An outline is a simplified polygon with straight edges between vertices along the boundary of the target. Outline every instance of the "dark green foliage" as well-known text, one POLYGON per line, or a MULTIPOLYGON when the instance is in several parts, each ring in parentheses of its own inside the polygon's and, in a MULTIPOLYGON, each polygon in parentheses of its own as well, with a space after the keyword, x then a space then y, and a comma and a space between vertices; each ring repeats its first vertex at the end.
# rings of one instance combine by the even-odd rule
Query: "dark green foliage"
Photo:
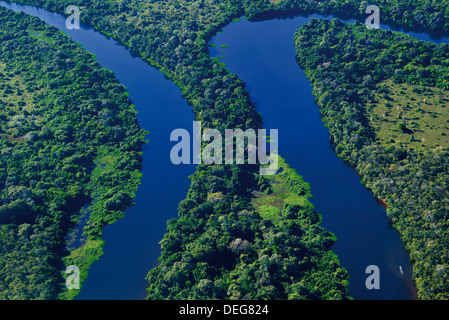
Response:
POLYGON ((0 299, 56 299, 64 286, 65 281, 61 273, 65 268, 62 259, 70 253, 65 250, 65 236, 74 225, 80 208, 96 196, 86 235, 91 239, 100 239, 104 225, 120 217, 131 202, 139 182, 140 152, 145 133, 138 126, 132 105, 123 86, 118 83, 111 72, 99 66, 92 55, 88 54, 78 45, 52 27, 47 26, 39 19, 0 8, 0 65, 3 71, 0 77, 0 84, 7 96, 15 93, 27 100, 17 105, 13 101, 0 109, 0 147, 0 299), (116 165, 109 176, 102 176, 101 182, 104 186, 113 181, 115 185, 104 191, 96 174, 98 170, 95 162, 106 155, 119 158, 124 165, 116 165))
POLYGON ((449 16, 447 12, 447 8, 449 4, 447 0, 436 1, 428 0, 419 1, 407 0, 380 0, 362 1, 358 0, 336 1, 312 1, 296 0, 280 1, 260 0, 256 1, 244 0, 246 17, 257 19, 262 19, 275 18, 281 16, 290 16, 293 14, 308 14, 312 13, 329 14, 344 18, 354 18, 364 21, 368 16, 365 9, 370 5, 375 5, 379 7, 380 11, 381 23, 383 23, 409 30, 430 32, 438 34, 448 34, 449 30, 449 16))
MULTIPOLYGON (((448 151, 440 148, 417 150, 403 144, 384 145, 378 142, 367 118, 366 105, 371 102, 375 94, 387 94, 379 82, 392 78, 395 82, 448 89, 447 77, 449 62, 449 46, 445 44, 437 45, 417 40, 399 33, 379 30, 368 30, 364 24, 345 24, 336 19, 332 21, 313 20, 296 31, 295 38, 298 64, 303 68, 314 87, 314 94, 322 110, 335 145, 336 153, 354 166, 363 177, 363 182, 372 190, 374 194, 388 203, 388 215, 400 233, 413 263, 413 277, 417 285, 419 297, 423 299, 449 299, 449 275, 446 270, 449 263, 448 251, 449 243, 449 214, 447 206, 449 195, 448 151)), ((407 134, 411 131, 403 124, 399 128, 407 134)))
MULTIPOLYGON (((345 299, 347 272, 339 266, 338 259, 328 250, 334 242, 334 237, 318 225, 320 221, 312 206, 284 205, 280 219, 263 219, 247 201, 253 197, 248 189, 244 195, 236 195, 235 188, 230 186, 220 190, 225 197, 218 202, 207 196, 216 191, 216 187, 208 183, 215 177, 222 181, 229 179, 231 166, 211 168, 201 167, 192 177, 192 186, 186 199, 182 201, 179 207, 179 218, 168 221, 168 230, 161 242, 162 250, 160 265, 148 273, 149 293, 148 299, 345 299)), ((303 190, 294 195, 309 196, 308 185, 296 177, 281 185, 290 190, 303 190)))
MULTIPOLYGON (((272 4, 269 0, 179 1, 174 0, 164 1, 60 0, 29 0, 24 2, 63 12, 68 5, 79 5, 82 11, 81 19, 124 44, 157 67, 180 86, 183 94, 192 106, 197 119, 202 121, 204 127, 221 129, 228 128, 256 129, 262 126, 262 121, 250 99, 243 82, 208 55, 207 41, 222 27, 237 17, 244 15, 250 18, 259 19, 304 13, 324 13, 355 16, 363 20, 366 16, 364 10, 369 3, 381 6, 382 21, 421 27, 432 30, 449 30, 446 16, 442 15, 445 10, 446 2, 424 1, 394 1, 378 0, 371 3, 363 1, 313 1, 291 0, 272 4)), ((249 262, 256 254, 245 260, 245 255, 238 256, 224 249, 232 238, 222 236, 212 241, 210 235, 201 236, 197 248, 205 248, 193 254, 196 260, 180 251, 173 251, 181 245, 195 240, 201 232, 221 230, 215 216, 219 215, 231 220, 226 223, 227 233, 230 225, 240 223, 239 212, 252 209, 248 199, 248 190, 257 188, 257 184, 264 181, 258 178, 256 168, 242 167, 230 169, 217 168, 199 171, 192 180, 192 186, 185 202, 180 204, 180 222, 171 221, 168 227, 170 240, 165 247, 171 254, 163 257, 169 261, 176 261, 176 265, 167 278, 173 286, 161 286, 162 292, 150 292, 157 297, 183 297, 195 294, 201 297, 224 297, 229 291, 231 297, 244 297, 251 286, 243 285, 236 289, 226 281, 232 276, 211 281, 211 275, 218 272, 216 268, 229 271, 243 259, 245 268, 239 283, 248 284, 262 275, 256 271, 262 264, 267 271, 271 266, 279 266, 271 247, 260 243, 252 245, 254 252, 268 250, 253 267, 249 262), (225 200, 212 205, 206 201, 209 186, 214 186, 213 193, 222 192, 225 200), (223 253, 222 265, 210 266, 205 265, 207 259, 217 260, 213 250, 223 253)), ((329 108, 338 113, 345 109, 345 120, 352 125, 346 129, 362 135, 346 135, 350 143, 358 148, 366 145, 366 138, 373 136, 363 116, 363 110, 356 104, 361 94, 355 90, 349 90, 344 98, 336 99, 324 89, 334 84, 326 82, 320 95, 320 104, 332 104, 329 108)), ((352 74, 355 79, 365 71, 351 61, 358 55, 354 48, 349 50, 343 58, 347 63, 345 73, 336 70, 335 75, 342 84, 340 91, 346 92, 345 82, 350 83, 352 74)), ((301 297, 329 297, 329 293, 315 293, 308 284, 294 283, 289 288, 293 295, 299 293, 301 297)), ((263 284, 275 283, 257 291, 258 296, 286 297, 281 288, 282 284, 270 279, 263 284)), ((55 137, 60 141, 71 141, 71 128, 60 128, 56 131, 45 131, 41 135, 50 139, 55 137)), ((315 65, 330 52, 333 39, 329 37, 318 53, 309 57, 311 65, 315 65)), ((262 224, 256 228, 244 228, 241 232, 254 240, 263 233, 260 229, 268 230, 273 227, 262 224)), ((99 237, 102 224, 108 221, 102 216, 97 224, 90 225, 87 231, 91 236, 99 237)), ((423 55, 422 60, 424 67, 415 78, 428 80, 432 78, 424 65, 430 60, 423 55)), ((57 88, 63 79, 48 82, 49 88, 57 88)), ((118 199, 109 199, 106 209, 115 207, 118 199)), ((386 56, 381 59, 390 69, 392 56, 386 56)), ((162 280, 163 274, 152 271, 158 282, 162 280)), ((343 154, 346 149, 339 143, 338 153, 343 154)), ((270 192, 266 182, 261 190, 270 192)), ((316 287, 326 287, 317 280, 316 287)), ((378 75, 382 73, 381 67, 377 67, 378 75)), ((392 157, 397 153, 393 152, 385 157, 392 157)), ((371 170, 381 170, 374 166, 370 166, 371 170)), ((275 272, 269 276, 278 277, 275 272)), ((423 173, 431 168, 423 168, 423 173)), ((300 265, 307 268, 308 263, 300 265)))
POLYGON ((33 213, 29 205, 23 200, 18 199, 10 203, 4 205, 0 207, 0 224, 20 224, 28 222, 33 224, 34 220, 33 213))

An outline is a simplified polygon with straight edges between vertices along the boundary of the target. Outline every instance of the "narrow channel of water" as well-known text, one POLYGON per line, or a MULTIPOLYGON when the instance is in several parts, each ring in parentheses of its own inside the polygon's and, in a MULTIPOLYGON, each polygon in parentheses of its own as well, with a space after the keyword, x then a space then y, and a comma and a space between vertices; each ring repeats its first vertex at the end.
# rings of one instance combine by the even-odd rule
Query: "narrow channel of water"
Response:
MULTIPOLYGON (((338 241, 333 248, 350 274, 349 294, 357 299, 415 299, 409 258, 396 231, 390 228, 384 209, 377 203, 370 192, 364 188, 355 172, 344 164, 333 152, 329 143, 329 135, 320 118, 318 108, 314 102, 311 85, 296 63, 293 42, 294 31, 313 17, 321 18, 315 15, 310 17, 254 22, 242 21, 230 24, 211 41, 218 46, 210 50, 213 57, 223 56, 222 61, 227 63, 227 68, 247 83, 251 95, 263 117, 266 129, 279 129, 280 141, 280 153, 311 185, 313 195, 312 202, 323 217, 323 226, 336 234, 338 241), (380 267, 381 290, 368 290, 365 286, 365 268, 369 265, 376 265, 380 267), (405 274, 400 274, 400 266, 405 274)), ((191 129, 193 118, 191 108, 181 96, 179 88, 155 69, 132 55, 126 48, 88 26, 82 25, 80 30, 66 30, 64 15, 31 6, 0 1, 0 5, 36 16, 66 33, 90 52, 96 55, 101 65, 115 72, 117 79, 127 87, 138 112, 139 125, 151 132, 149 136, 150 143, 144 147, 143 177, 135 201, 136 205, 126 212, 125 218, 114 224, 106 227, 104 234, 104 255, 94 263, 77 299, 141 299, 145 297, 145 276, 149 269, 156 265, 160 252, 159 242, 165 233, 167 220, 177 216, 177 205, 185 197, 189 184, 188 176, 195 171, 193 166, 175 166, 170 162, 169 154, 172 144, 169 140, 171 131, 177 128, 191 129)), ((419 39, 434 41, 427 35, 409 33, 419 39)), ((447 42, 444 38, 436 42, 447 42)))
POLYGON ((196 170, 193 165, 174 166, 170 160, 170 150, 175 142, 170 142, 170 132, 178 128, 183 128, 190 131, 194 117, 191 107, 182 96, 179 88, 159 71, 137 57, 133 57, 128 49, 90 27, 82 24, 80 29, 68 30, 65 26, 66 16, 35 7, 0 1, 0 5, 16 11, 21 11, 37 17, 65 32, 75 41, 80 43, 86 50, 96 55, 99 64, 114 72, 119 82, 126 86, 135 105, 140 126, 151 132, 148 136, 149 144, 144 146, 142 178, 135 200, 136 205, 128 209, 124 218, 113 224, 106 226, 103 239, 105 240, 104 255, 91 266, 88 277, 83 284, 81 292, 76 299, 103 299, 107 300, 120 299, 144 299, 146 295, 146 276, 151 267, 157 266, 157 259, 160 255, 160 241, 166 231, 166 221, 177 216, 178 203, 185 198, 190 184, 188 176, 196 170))
POLYGON ((243 19, 227 26, 211 40, 210 54, 225 63, 230 72, 237 74, 247 85, 252 98, 262 115, 266 129, 279 129, 279 154, 310 183, 313 196, 311 200, 319 214, 323 216, 323 226, 336 235, 337 241, 333 249, 340 259, 342 266, 346 268, 350 274, 349 295, 357 299, 415 299, 415 289, 411 279, 412 269, 408 255, 396 230, 391 228, 384 208, 374 199, 372 193, 362 185, 357 174, 335 155, 329 143, 329 133, 322 120, 312 94, 312 86, 295 60, 294 31, 312 18, 325 18, 317 15, 307 17, 300 17, 253 22, 243 19), (380 289, 368 290, 365 284, 367 277, 366 268, 371 265, 379 266, 380 273, 380 289))

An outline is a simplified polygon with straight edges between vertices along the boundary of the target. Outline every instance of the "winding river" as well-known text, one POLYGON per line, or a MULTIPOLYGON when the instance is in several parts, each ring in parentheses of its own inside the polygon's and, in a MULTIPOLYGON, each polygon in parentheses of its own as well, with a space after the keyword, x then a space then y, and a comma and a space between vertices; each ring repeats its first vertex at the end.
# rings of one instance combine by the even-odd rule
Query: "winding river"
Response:
POLYGON ((150 132, 148 137, 149 143, 143 147, 143 166, 141 182, 134 201, 136 205, 128 209, 124 218, 113 224, 106 226, 103 235, 105 243, 103 256, 90 267, 88 277, 82 285, 82 290, 76 299, 88 300, 92 299, 111 300, 125 299, 129 300, 144 299, 146 295, 146 276, 150 268, 157 265, 160 254, 159 242, 165 233, 167 220, 177 217, 177 209, 179 202, 185 198, 190 184, 188 177, 196 170, 193 165, 175 166, 170 161, 170 150, 173 144, 169 139, 171 131, 178 128, 192 129, 193 112, 181 94, 181 90, 171 81, 165 78, 163 74, 140 59, 132 55, 128 49, 90 27, 82 24, 79 29, 68 30, 65 26, 66 16, 32 6, 15 4, 0 1, 1 5, 16 11, 20 10, 37 17, 65 32, 75 41, 80 43, 86 50, 94 54, 101 65, 114 72, 118 80, 127 87, 131 98, 136 107, 139 125, 150 132))
MULTIPOLYGON (((333 249, 350 275, 349 295, 356 299, 387 300, 416 298, 409 258, 396 231, 390 227, 384 208, 361 183, 357 174, 335 155, 329 142, 329 134, 320 117, 318 108, 314 101, 311 85, 296 63, 293 40, 294 31, 312 18, 331 18, 314 15, 313 16, 250 22, 244 19, 230 24, 210 41, 217 46, 210 48, 210 54, 226 63, 226 67, 248 84, 248 89, 264 119, 266 129, 279 129, 279 148, 281 156, 309 182, 314 196, 311 200, 323 218, 322 225, 338 237, 333 249), (365 285, 368 265, 377 265, 380 271, 380 289, 368 290, 365 285)), ((150 132, 148 145, 144 146, 143 177, 134 201, 136 205, 127 210, 124 218, 104 229, 104 255, 91 266, 88 276, 77 299, 86 300, 145 299, 145 276, 150 268, 156 266, 160 251, 159 242, 166 230, 166 220, 177 216, 177 205, 186 195, 190 182, 188 177, 196 168, 192 165, 175 166, 170 161, 169 154, 173 143, 169 139, 171 131, 178 128, 191 129, 194 117, 190 107, 175 84, 165 78, 163 74, 131 54, 128 49, 90 27, 82 24, 79 30, 66 30, 65 16, 36 7, 0 1, 0 5, 36 16, 63 31, 96 56, 101 65, 113 71, 120 82, 126 86, 136 107, 139 124, 150 132)), ((438 42, 449 42, 445 39, 433 40, 428 35, 408 33, 420 39, 438 42)))

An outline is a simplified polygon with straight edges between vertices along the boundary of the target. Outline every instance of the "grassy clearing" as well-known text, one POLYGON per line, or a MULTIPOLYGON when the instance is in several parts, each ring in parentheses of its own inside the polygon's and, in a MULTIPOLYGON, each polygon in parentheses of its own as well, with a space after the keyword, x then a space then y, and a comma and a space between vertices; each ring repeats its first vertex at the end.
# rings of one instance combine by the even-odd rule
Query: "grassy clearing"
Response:
POLYGON ((22 142, 24 139, 20 132, 20 128, 27 126, 34 126, 39 125, 40 117, 34 115, 33 108, 34 107, 33 98, 36 91, 28 88, 24 79, 18 75, 7 71, 7 65, 1 62, 0 63, 0 136, 9 142, 22 142))
POLYGON ((298 175, 295 170, 285 163, 285 159, 279 158, 279 169, 277 174, 270 176, 271 190, 270 194, 257 191, 252 192, 254 196, 252 203, 257 212, 265 219, 269 219, 276 223, 282 219, 281 209, 287 204, 296 204, 304 207, 313 206, 308 199, 312 197, 310 193, 310 187, 308 183, 304 182, 302 176, 298 175))
MULTIPOLYGON (((103 254, 104 241, 100 240, 87 240, 87 242, 77 249, 71 252, 69 256, 64 257, 64 263, 66 266, 73 265, 78 266, 80 273, 80 289, 64 290, 60 295, 60 299, 65 300, 71 300, 78 295, 81 289, 83 281, 87 278, 89 269, 93 262, 97 261, 103 254)), ((66 278, 71 275, 63 272, 63 276, 66 278)))
POLYGON ((449 92, 443 89, 409 85, 405 84, 395 84, 390 79, 381 83, 381 93, 376 94, 375 102, 369 105, 367 110, 371 125, 375 128, 378 139, 386 145, 402 143, 414 149, 440 147, 445 148, 449 148, 449 92))

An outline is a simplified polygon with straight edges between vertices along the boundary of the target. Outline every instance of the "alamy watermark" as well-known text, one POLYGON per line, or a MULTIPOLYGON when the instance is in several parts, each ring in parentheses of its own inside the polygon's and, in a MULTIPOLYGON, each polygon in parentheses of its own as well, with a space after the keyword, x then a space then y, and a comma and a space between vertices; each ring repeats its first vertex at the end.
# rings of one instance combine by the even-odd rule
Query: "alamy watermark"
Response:
POLYGON ((75 265, 71 265, 66 267, 65 273, 71 274, 66 278, 66 285, 67 289, 71 290, 74 289, 80 289, 80 277, 79 268, 75 265))
POLYGON ((379 29, 380 27, 380 8, 374 5, 369 5, 366 9, 366 13, 371 15, 366 19, 366 25, 368 29, 379 29))
POLYGON ((378 266, 374 265, 370 265, 366 267, 365 272, 367 274, 371 274, 366 278, 365 285, 368 290, 376 289, 380 289, 380 270, 378 266))
POLYGON ((71 14, 67 17, 66 22, 66 28, 70 30, 71 29, 80 29, 80 10, 78 6, 73 5, 69 5, 65 10, 66 14, 71 14))
POLYGON ((245 164, 245 152, 248 156, 246 164, 260 164, 260 175, 274 175, 278 169, 278 129, 270 129, 270 134, 268 137, 265 129, 248 129, 244 131, 241 129, 225 129, 224 137, 218 129, 206 129, 202 132, 201 121, 193 121, 193 133, 194 137, 191 142, 190 133, 184 129, 177 129, 172 132, 170 136, 170 141, 180 141, 171 148, 170 156, 171 162, 176 165, 181 164, 245 164), (271 151, 267 154, 267 145, 268 143, 271 151))

